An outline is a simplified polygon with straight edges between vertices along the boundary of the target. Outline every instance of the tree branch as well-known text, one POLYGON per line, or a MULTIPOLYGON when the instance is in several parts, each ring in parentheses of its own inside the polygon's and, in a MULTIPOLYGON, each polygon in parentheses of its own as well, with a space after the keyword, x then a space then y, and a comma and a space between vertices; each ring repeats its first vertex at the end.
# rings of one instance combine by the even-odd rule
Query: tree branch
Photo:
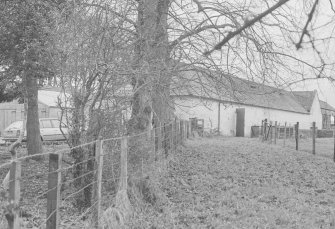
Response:
POLYGON ((171 42, 170 47, 173 47, 186 38, 194 35, 209 29, 221 29, 225 28, 229 26, 230 27, 236 27, 232 24, 224 24, 222 25, 211 25, 203 26, 197 29, 189 31, 190 32, 185 33, 179 37, 175 40, 171 42))
POLYGON ((252 26, 266 16, 271 13, 278 8, 285 4, 291 0, 280 0, 279 2, 271 7, 267 10, 255 17, 251 20, 245 22, 243 26, 236 30, 232 32, 229 32, 227 36, 220 42, 216 45, 215 45, 213 49, 210 50, 205 52, 204 55, 210 55, 213 51, 218 50, 219 50, 234 37, 239 34, 247 28, 252 26))
POLYGON ((304 27, 299 41, 296 45, 297 50, 298 50, 303 46, 301 46, 303 39, 304 35, 308 34, 308 32, 307 28, 309 24, 312 19, 317 5, 319 0, 316 0, 314 3, 312 8, 309 14, 308 13, 308 18, 304 27))

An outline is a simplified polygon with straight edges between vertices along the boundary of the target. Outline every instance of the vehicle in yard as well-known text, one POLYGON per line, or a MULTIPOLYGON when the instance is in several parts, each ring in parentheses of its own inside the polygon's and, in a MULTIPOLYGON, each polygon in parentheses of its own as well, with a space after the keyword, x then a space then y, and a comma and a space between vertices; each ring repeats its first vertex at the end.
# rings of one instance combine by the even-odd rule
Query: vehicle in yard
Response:
MULTIPOLYGON (((68 129, 66 125, 67 124, 62 123, 56 118, 43 118, 39 119, 40 124, 40 128, 41 140, 44 141, 63 141, 67 139, 68 137, 68 129)), ((5 129, 2 137, 4 141, 8 142, 12 142, 17 140, 18 139, 23 128, 23 121, 16 121, 11 124, 5 129)), ((23 141, 26 141, 27 132, 25 131, 23 139, 23 141)))

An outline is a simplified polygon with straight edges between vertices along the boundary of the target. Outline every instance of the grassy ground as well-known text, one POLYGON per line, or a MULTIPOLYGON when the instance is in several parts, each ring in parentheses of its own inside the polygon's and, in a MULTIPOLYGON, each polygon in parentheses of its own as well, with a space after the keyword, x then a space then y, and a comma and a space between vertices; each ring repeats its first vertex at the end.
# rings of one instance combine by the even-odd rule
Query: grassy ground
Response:
MULTIPOLYGON (((40 224, 45 219, 46 215, 46 194, 44 194, 47 189, 48 163, 47 156, 44 156, 38 161, 30 159, 21 160, 21 169, 22 173, 21 182, 21 195, 20 208, 24 213, 24 225, 28 228, 34 228, 40 224)), ((55 152, 61 149, 68 148, 66 144, 59 143, 55 144, 48 143, 48 144, 43 145, 43 152, 55 152)), ((7 146, 0 146, 0 165, 4 164, 12 159, 7 149, 7 146)), ((9 170, 9 167, 5 167, 0 169, 0 179, 1 185, 4 178, 9 170)), ((19 158, 27 155, 26 147, 24 146, 17 149, 18 156, 19 158)), ((7 224, 1 211, 0 211, 0 228, 7 224)))
MULTIPOLYGON (((276 145, 261 143, 258 139, 238 138, 199 138, 187 141, 186 146, 172 155, 152 172, 156 176, 151 181, 156 188, 158 200, 153 204, 143 203, 133 207, 134 212, 128 224, 130 228, 278 228, 335 228, 335 164, 330 160, 331 152, 322 154, 318 150, 316 156, 304 151, 295 151, 288 141, 285 148, 280 142, 276 145)), ((42 175, 47 169, 47 159, 41 163, 30 160, 23 167, 29 177, 22 185, 23 190, 22 207, 31 216, 27 217, 29 229, 37 226, 45 217, 45 196, 37 197, 39 193, 43 193, 46 184, 42 175)), ((61 208, 63 223, 72 222, 78 215, 70 204, 61 208)), ((323 140, 330 150, 331 140, 323 140)), ((8 170, 0 170, 1 179, 8 170)), ((105 198, 103 204, 109 202, 105 198)))
POLYGON ((167 225, 160 227, 158 223, 152 228, 334 228, 335 206, 335 165, 332 161, 320 156, 314 156, 305 152, 297 152, 281 146, 270 145, 262 143, 255 139, 241 138, 214 138, 212 139, 198 139, 187 143, 187 151, 175 155, 175 161, 170 164, 168 178, 163 181, 164 190, 171 202, 172 221, 167 225))
MULTIPOLYGON (((333 160, 334 156, 334 138, 316 138, 316 144, 315 142, 316 151, 316 155, 317 155, 333 160)), ((302 138, 304 139, 299 139, 299 150, 304 151, 310 153, 312 153, 313 145, 312 139, 310 138, 302 138)), ((285 142, 285 147, 287 147, 291 149, 295 149, 296 145, 295 139, 287 139, 285 142)), ((277 144, 280 146, 284 146, 284 141, 283 139, 279 139, 278 141, 277 139, 277 144)))

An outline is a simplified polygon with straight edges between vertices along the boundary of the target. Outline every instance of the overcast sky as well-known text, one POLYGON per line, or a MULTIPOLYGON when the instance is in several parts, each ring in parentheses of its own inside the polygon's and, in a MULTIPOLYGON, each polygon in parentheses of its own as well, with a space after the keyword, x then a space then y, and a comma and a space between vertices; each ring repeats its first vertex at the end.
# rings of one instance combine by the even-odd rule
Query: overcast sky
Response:
MULTIPOLYGON (((315 20, 313 24, 314 28, 320 27, 314 34, 315 37, 321 39, 321 38, 330 37, 334 36, 334 30, 335 14, 332 10, 329 2, 333 1, 333 5, 335 6, 335 1, 333 0, 319 0, 320 5, 317 12, 315 20), (326 24, 329 22, 333 22, 334 23, 326 24)), ((295 90, 317 90, 320 99, 325 101, 334 107, 335 107, 335 82, 331 83, 328 79, 319 79, 317 80, 308 80, 293 86, 292 89, 295 90)), ((334 50, 335 46, 335 39, 330 39, 320 43, 319 47, 320 51, 325 55, 326 61, 331 62, 335 62, 335 54, 334 50)), ((333 68, 329 75, 335 80, 335 76, 333 68)), ((305 55, 309 55, 313 58, 318 58, 314 55, 310 54, 306 51, 305 55)))

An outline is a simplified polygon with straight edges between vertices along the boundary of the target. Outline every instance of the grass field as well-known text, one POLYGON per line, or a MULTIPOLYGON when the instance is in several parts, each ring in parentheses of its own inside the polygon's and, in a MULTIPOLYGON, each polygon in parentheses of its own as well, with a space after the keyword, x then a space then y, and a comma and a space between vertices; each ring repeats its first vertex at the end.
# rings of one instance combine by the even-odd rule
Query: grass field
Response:
MULTIPOLYGON (((175 161, 170 165, 168 178, 164 180, 166 193, 172 203, 172 208, 174 223, 170 225, 166 225, 165 228, 335 228, 335 164, 326 157, 313 155, 302 151, 297 151, 277 145, 270 145, 262 143, 255 139, 241 138, 214 138, 212 139, 202 139, 188 142, 186 151, 175 156, 175 161)), ((156 228, 162 228, 157 223, 156 228)))
MULTIPOLYGON (((186 145, 169 157, 162 176, 158 179, 159 195, 165 196, 159 206, 148 204, 133 207, 134 212, 127 224, 130 228, 251 228, 335 228, 335 164, 332 160, 331 139, 317 139, 317 155, 312 155, 309 150, 308 141, 301 141, 301 150, 306 146, 306 151, 295 151, 293 141, 287 141, 285 148, 280 140, 277 145, 259 142, 259 139, 239 138, 224 138, 199 138, 187 141, 186 145)), ((29 228, 33 228, 45 218, 45 212, 41 206, 45 206, 45 197, 36 198, 36 193, 40 192, 41 182, 46 179, 36 176, 28 181, 23 181, 23 193, 22 206, 30 215, 25 219, 29 228)), ((42 163, 31 161, 25 164, 24 168, 28 176, 35 174, 42 174, 47 168, 47 159, 42 163)), ((67 212, 71 211, 72 206, 68 205, 61 209, 67 212)), ((76 214, 72 216, 68 214, 65 221, 75 218, 76 214)), ((1 179, 7 170, 0 171, 1 179)))
MULTIPOLYGON (((316 144, 315 142, 316 150, 316 155, 317 155, 333 160, 334 156, 334 138, 316 138, 316 144)), ((299 149, 300 151, 304 151, 308 153, 312 153, 313 145, 313 143, 312 138, 301 138, 303 139, 299 139, 299 149)), ((292 149, 295 149, 296 145, 295 139, 290 138, 292 139, 287 139, 285 142, 285 147, 292 149)), ((278 146, 280 146, 284 147, 284 140, 282 139, 278 139, 277 142, 278 146)))

